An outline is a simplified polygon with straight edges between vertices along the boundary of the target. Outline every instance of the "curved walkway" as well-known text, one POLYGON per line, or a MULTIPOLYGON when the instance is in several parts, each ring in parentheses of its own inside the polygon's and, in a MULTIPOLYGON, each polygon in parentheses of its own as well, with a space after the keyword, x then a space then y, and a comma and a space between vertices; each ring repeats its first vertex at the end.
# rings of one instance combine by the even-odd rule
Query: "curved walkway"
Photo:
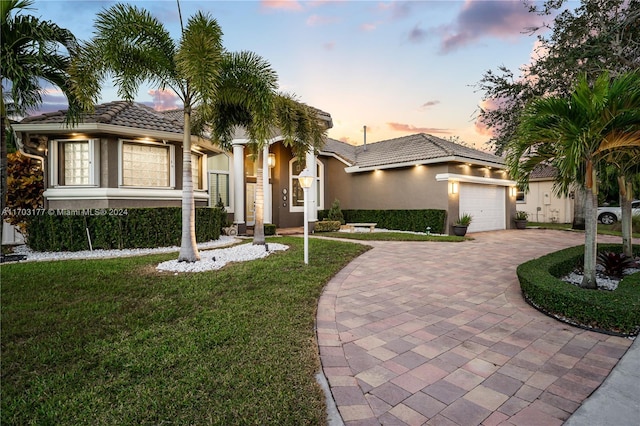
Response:
MULTIPOLYGON (((475 240, 463 243, 399 242, 366 242, 375 247, 352 262, 331 280, 320 299, 317 316, 317 333, 323 370, 345 425, 535 425, 561 425, 604 380, 633 342, 629 339, 604 335, 563 324, 536 311, 522 299, 515 271, 517 264, 553 251, 584 243, 584 234, 549 230, 527 229, 472 234, 475 240)), ((599 242, 619 242, 620 238, 599 236, 599 242)))

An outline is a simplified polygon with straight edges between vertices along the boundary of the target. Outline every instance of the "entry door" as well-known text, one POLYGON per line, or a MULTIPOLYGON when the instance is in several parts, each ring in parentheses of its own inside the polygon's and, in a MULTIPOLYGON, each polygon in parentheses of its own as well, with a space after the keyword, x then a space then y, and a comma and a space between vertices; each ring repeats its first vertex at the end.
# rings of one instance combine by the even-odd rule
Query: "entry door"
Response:
POLYGON ((256 183, 246 183, 246 203, 245 201, 246 208, 246 224, 249 226, 255 226, 255 212, 256 190, 256 183))

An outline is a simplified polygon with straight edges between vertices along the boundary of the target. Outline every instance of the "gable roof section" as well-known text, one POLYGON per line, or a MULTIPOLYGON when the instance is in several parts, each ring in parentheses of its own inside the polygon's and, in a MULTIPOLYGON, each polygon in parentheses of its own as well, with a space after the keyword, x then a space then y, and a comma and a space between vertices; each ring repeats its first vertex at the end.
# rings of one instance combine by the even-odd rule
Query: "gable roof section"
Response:
MULTIPOLYGON (((149 107, 142 104, 124 101, 115 101, 102 104, 96 105, 93 113, 85 114, 79 124, 102 124, 149 130, 159 132, 166 132, 179 134, 183 134, 183 127, 181 123, 171 117, 156 111, 149 107)), ((34 116, 26 117, 19 124, 64 125, 66 121, 67 110, 60 110, 55 112, 34 116)))
POLYGON ((504 160, 500 157, 439 138, 428 134, 420 133, 387 140, 364 145, 355 146, 329 138, 320 153, 326 155, 332 155, 340 158, 349 163, 348 172, 354 172, 385 168, 403 167, 409 165, 456 161, 499 167, 504 167, 504 160))
POLYGON ((531 172, 529 176, 529 180, 551 180, 555 179, 557 174, 557 170, 555 167, 548 165, 537 165, 531 172))

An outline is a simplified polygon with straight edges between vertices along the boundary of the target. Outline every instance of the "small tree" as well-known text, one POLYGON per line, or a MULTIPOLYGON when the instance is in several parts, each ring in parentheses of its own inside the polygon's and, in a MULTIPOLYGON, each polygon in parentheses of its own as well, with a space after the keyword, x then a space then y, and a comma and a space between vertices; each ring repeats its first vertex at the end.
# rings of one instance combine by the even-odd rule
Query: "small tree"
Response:
POLYGON ((339 221, 342 225, 346 224, 344 219, 343 214, 340 208, 340 203, 338 199, 335 199, 328 213, 327 219, 331 221, 339 221))
POLYGON ((25 233, 26 223, 28 217, 28 213, 33 213, 35 209, 42 208, 43 206, 44 181, 42 168, 38 160, 22 155, 18 152, 8 154, 7 183, 7 207, 10 211, 18 214, 7 215, 6 219, 10 223, 18 227, 23 234, 25 233))

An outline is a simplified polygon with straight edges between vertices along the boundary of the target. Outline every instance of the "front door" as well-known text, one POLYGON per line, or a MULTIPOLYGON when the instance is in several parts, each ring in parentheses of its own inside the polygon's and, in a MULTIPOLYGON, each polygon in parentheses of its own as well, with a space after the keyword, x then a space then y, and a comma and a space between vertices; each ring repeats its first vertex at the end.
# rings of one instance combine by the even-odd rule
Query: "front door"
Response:
POLYGON ((246 222, 247 226, 255 226, 255 205, 256 187, 256 183, 246 183, 246 199, 245 203, 246 209, 246 222))

